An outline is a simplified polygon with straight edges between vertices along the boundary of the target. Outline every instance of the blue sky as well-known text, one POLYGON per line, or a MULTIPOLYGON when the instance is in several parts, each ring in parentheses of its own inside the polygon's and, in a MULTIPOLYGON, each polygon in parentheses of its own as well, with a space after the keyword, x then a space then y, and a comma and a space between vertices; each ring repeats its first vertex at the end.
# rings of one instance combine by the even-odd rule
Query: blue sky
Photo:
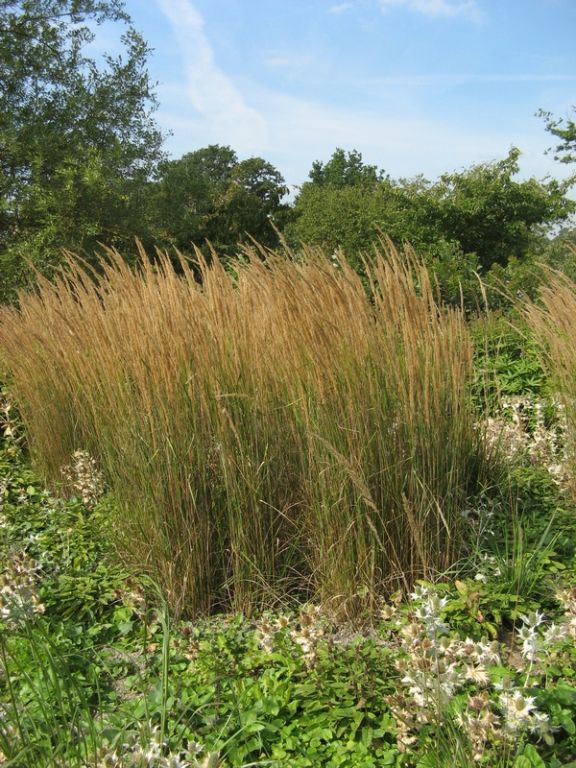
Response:
POLYGON ((376 164, 396 178, 422 174, 429 178, 476 163, 503 158, 513 144, 522 150, 522 175, 561 177, 568 170, 543 154, 552 141, 535 113, 540 107, 565 117, 576 102, 576 0, 127 0, 126 8, 154 51, 148 66, 161 104, 157 117, 163 129, 173 131, 166 148, 175 157, 215 142, 232 146, 241 159, 255 154, 272 162, 292 185, 304 182, 314 159, 328 159, 337 146, 361 151, 365 161, 376 164))

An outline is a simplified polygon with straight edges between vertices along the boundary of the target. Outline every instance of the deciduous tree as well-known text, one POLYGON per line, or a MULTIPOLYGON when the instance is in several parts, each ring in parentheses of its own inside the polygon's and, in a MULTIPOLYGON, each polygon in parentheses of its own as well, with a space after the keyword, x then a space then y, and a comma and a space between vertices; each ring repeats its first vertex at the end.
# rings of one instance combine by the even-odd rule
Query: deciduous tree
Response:
MULTIPOLYGON (((576 162, 576 119, 572 118, 555 118, 552 113, 541 110, 537 114, 544 119, 546 130, 559 140, 559 143, 550 150, 554 153, 554 158, 563 163, 572 163, 576 162)), ((576 105, 571 108, 576 118, 576 105)))
MULTIPOLYGON (((355 164, 354 182, 342 183, 347 173, 336 172, 336 183, 328 182, 332 160, 326 166, 314 164, 310 181, 303 185, 295 202, 295 220, 288 231, 292 240, 319 244, 331 249, 342 245, 352 258, 361 250, 366 250, 380 231, 387 234, 398 243, 408 241, 423 252, 433 252, 439 248, 445 253, 447 244, 463 253, 475 255, 479 268, 485 272, 494 264, 505 266, 511 257, 523 258, 551 227, 567 220, 576 206, 566 195, 568 184, 555 181, 517 180, 520 152, 513 148, 507 157, 500 161, 475 165, 460 172, 445 174, 433 183, 423 178, 392 180, 373 168, 369 171, 355 164)), ((337 150, 333 157, 337 162, 334 168, 341 168, 342 152, 337 150)), ((350 153, 357 159, 360 153, 350 153)))
POLYGON ((276 168, 262 158, 254 157, 241 161, 229 146, 212 145, 186 154, 178 159, 164 162, 160 167, 159 179, 153 194, 153 207, 156 220, 156 230, 164 244, 173 245, 183 251, 189 251, 193 243, 199 246, 209 240, 222 255, 234 251, 239 241, 252 237, 266 245, 276 245, 275 217, 282 216, 285 210, 281 201, 287 190, 283 178, 276 168))
POLYGON ((120 0, 0 0, 0 264, 5 281, 0 290, 5 296, 23 271, 22 256, 34 259, 41 268, 58 260, 62 248, 91 251, 98 241, 120 245, 141 231, 142 193, 161 154, 162 137, 153 119, 156 103, 146 66, 150 49, 132 25, 120 0), (108 21, 122 26, 121 53, 90 56, 88 47, 97 37, 99 25, 108 21))

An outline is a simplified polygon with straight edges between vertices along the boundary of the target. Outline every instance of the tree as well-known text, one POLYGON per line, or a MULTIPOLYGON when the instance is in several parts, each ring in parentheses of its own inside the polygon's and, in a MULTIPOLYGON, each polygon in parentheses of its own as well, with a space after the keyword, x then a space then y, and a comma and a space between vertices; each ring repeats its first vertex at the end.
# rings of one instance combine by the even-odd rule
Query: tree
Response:
POLYGON ((4 276, 8 273, 15 281, 22 270, 22 254, 33 258, 41 268, 58 260, 62 248, 91 251, 98 241, 120 246, 141 232, 140 216, 144 202, 142 193, 161 154, 162 137, 153 119, 156 102, 146 67, 149 48, 131 24, 120 0, 0 0, 0 263, 4 276), (97 59, 87 56, 86 46, 95 39, 97 26, 108 20, 122 25, 122 53, 117 56, 105 55, 97 59))
POLYGON ((420 205, 416 211, 415 229, 429 230, 429 238, 440 236, 449 241, 457 242, 464 253, 476 253, 481 270, 486 271, 494 264, 505 267, 511 257, 523 259, 552 227, 568 219, 575 206, 566 196, 568 184, 555 181, 541 182, 532 177, 524 182, 513 179, 519 170, 520 151, 513 147, 506 158, 500 161, 475 165, 465 171, 445 175, 420 194, 420 205))
POLYGON ((188 251, 192 244, 201 245, 208 239, 222 255, 233 252, 238 242, 250 236, 265 245, 276 245, 277 237, 272 225, 276 216, 282 216, 285 208, 280 201, 287 191, 282 175, 269 163, 261 158, 255 157, 239 161, 235 152, 228 146, 213 145, 186 154, 181 158, 161 163, 159 177, 153 196, 153 206, 156 217, 156 228, 165 244, 174 246, 183 251, 188 251))
POLYGON ((294 203, 294 219, 287 228, 286 233, 290 241, 296 245, 300 243, 320 246, 330 253, 339 248, 343 249, 352 261, 363 251, 367 251, 378 236, 378 228, 384 221, 384 210, 381 204, 382 196, 372 190, 354 186, 334 187, 305 182, 294 203))
POLYGON ((342 148, 336 148, 328 162, 315 161, 309 174, 311 183, 320 186, 329 186, 335 188, 341 188, 355 186, 374 187, 378 181, 383 178, 383 172, 378 170, 376 166, 364 164, 361 153, 355 150, 346 153, 342 148))
POLYGON ((389 180, 376 166, 364 164, 361 153, 355 150, 346 152, 338 147, 327 162, 315 161, 309 174, 309 180, 301 186, 294 204, 292 220, 287 223, 286 235, 294 244, 303 243, 322 246, 328 253, 342 247, 352 262, 363 251, 367 250, 377 237, 381 228, 391 235, 384 198, 389 194, 391 186, 389 180))
MULTIPOLYGON (((551 113, 540 109, 537 114, 545 120, 545 127, 547 131, 561 141, 553 149, 555 159, 563 163, 572 163, 576 162, 576 120, 568 118, 566 120, 554 118, 551 113)), ((576 105, 571 108, 576 117, 576 105)))
POLYGON ((231 148, 214 145, 194 152, 188 153, 176 160, 167 160, 159 165, 158 176, 151 198, 156 230, 162 243, 175 246, 184 251, 188 250, 193 241, 200 243, 214 234, 212 223, 214 216, 215 201, 222 197, 231 172, 237 161, 236 153, 231 148))
MULTIPOLYGON (((295 220, 288 230, 291 240, 321 245, 331 250, 341 245, 353 259, 359 251, 367 251, 379 232, 387 233, 398 245, 407 240, 424 255, 460 253, 474 256, 479 269, 486 271, 494 264, 505 266, 511 257, 522 258, 539 243, 550 228, 567 220, 574 209, 574 202, 566 198, 567 184, 554 181, 540 182, 533 178, 526 181, 517 181, 514 177, 519 171, 519 150, 512 149, 507 158, 497 162, 480 164, 460 172, 444 175, 434 183, 422 178, 393 180, 376 171, 370 174, 372 182, 367 185, 361 167, 356 177, 359 183, 341 184, 346 175, 336 173, 337 183, 327 182, 326 166, 314 165, 311 175, 318 179, 304 184, 295 202, 295 220)), ((337 150, 333 158, 343 159, 337 150)))

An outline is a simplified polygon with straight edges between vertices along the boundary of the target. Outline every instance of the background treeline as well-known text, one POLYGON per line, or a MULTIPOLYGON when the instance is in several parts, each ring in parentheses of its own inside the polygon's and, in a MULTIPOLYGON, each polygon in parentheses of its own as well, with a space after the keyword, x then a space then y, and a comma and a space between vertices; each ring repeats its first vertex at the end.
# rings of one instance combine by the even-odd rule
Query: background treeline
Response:
MULTIPOLYGON (((567 242, 575 242, 572 217, 576 204, 567 195, 574 180, 518 180, 520 149, 512 148, 506 158, 441 176, 433 182, 423 178, 393 179, 377 166, 365 164, 359 152, 336 149, 326 162, 316 161, 292 199, 281 173, 262 157, 239 158, 231 147, 213 145, 186 153, 179 159, 168 159, 162 147, 164 139, 153 118, 157 103, 147 70, 150 48, 134 28, 121 0, 0 0, 0 302, 13 301, 16 289, 32 281, 35 268, 49 275, 68 249, 92 261, 101 245, 116 247, 130 258, 137 237, 147 246, 191 253, 193 244, 206 248, 209 241, 224 260, 238 254, 238 244, 251 238, 273 248, 283 236, 295 250, 303 243, 322 246, 328 253, 342 247, 353 265, 362 272, 362 260, 382 233, 399 245, 408 240, 433 267, 443 298, 472 308, 482 300, 476 272, 495 288, 489 299, 500 303, 503 282, 513 292, 531 293, 538 281, 533 265, 544 260, 569 269, 567 242), (89 50, 99 24, 110 21, 123 26, 122 54, 90 57, 89 50)), ((574 162, 576 123, 541 112, 545 127, 558 142, 554 152, 560 162, 574 162)))

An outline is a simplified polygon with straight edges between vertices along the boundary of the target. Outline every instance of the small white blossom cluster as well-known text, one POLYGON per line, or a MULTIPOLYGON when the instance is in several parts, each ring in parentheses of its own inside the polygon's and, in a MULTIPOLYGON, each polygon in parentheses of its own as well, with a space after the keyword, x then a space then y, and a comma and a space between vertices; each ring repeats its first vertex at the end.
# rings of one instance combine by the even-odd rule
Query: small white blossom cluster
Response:
POLYGON ((521 654, 523 658, 532 663, 538 661, 538 652, 542 644, 542 641, 538 634, 537 628, 543 623, 544 617, 542 613, 536 611, 528 615, 523 615, 519 617, 523 623, 517 632, 517 641, 521 642, 521 654))
POLYGON ((441 616, 441 613, 446 606, 448 602, 447 598, 441 598, 434 592, 423 586, 417 585, 411 595, 411 599, 419 604, 414 611, 414 616, 418 620, 426 635, 432 639, 444 634, 450 629, 441 616))
POLYGON ((78 494, 84 504, 89 508, 93 508, 104 493, 105 489, 104 477, 99 469, 95 460, 87 451, 77 450, 72 455, 70 464, 63 467, 61 471, 65 479, 73 492, 78 494))
POLYGON ((316 648, 318 641, 325 635, 325 620, 319 606, 309 606, 300 612, 298 627, 290 632, 291 636, 294 643, 300 647, 307 665, 311 666, 316 661, 316 648))
POLYGON ((475 761, 482 761, 488 745, 498 739, 501 729, 501 719, 494 711, 489 692, 485 690, 480 693, 468 696, 466 708, 457 713, 455 720, 456 724, 463 729, 469 740, 472 750, 472 756, 475 761))
POLYGON ((325 635, 326 620, 319 606, 305 606, 301 611, 294 627, 290 627, 290 620, 285 616, 281 616, 274 620, 262 619, 256 627, 256 636, 260 648, 270 654, 274 649, 275 637, 278 632, 284 629, 289 629, 289 636, 295 645, 299 647, 308 666, 312 665, 316 659, 316 649, 318 641, 325 635))
MULTIPOLYGON (((469 639, 451 638, 447 635, 449 628, 441 614, 448 601, 426 587, 418 586, 410 597, 416 605, 410 613, 411 621, 401 628, 398 635, 400 656, 395 663, 400 676, 398 693, 390 698, 389 702, 398 725, 397 739, 399 748, 404 752, 417 738, 417 733, 425 724, 437 722, 448 709, 450 702, 457 691, 472 684, 483 689, 490 684, 488 668, 501 663, 499 643, 485 640, 478 642, 469 639)), ((496 723, 492 715, 486 717, 483 713, 477 717, 470 714, 470 721, 465 723, 475 733, 485 733, 496 723)))
POLYGON ((509 458, 514 459, 525 456, 533 463, 545 466, 558 484, 564 487, 569 479, 567 464, 568 459, 566 443, 563 437, 567 432, 565 409, 562 403, 552 401, 556 414, 555 425, 547 427, 542 402, 528 396, 511 398, 501 403, 501 416, 487 418, 482 425, 488 446, 501 448, 509 458))
MULTIPOLYGON (((189 744, 186 750, 175 753, 168 751, 167 746, 159 741, 157 732, 153 728, 153 735, 146 747, 136 744, 126 743, 109 749, 101 748, 98 757, 98 768, 218 768, 221 764, 218 752, 206 752, 202 746, 196 742, 189 744)), ((88 763, 83 767, 88 768, 88 763)))
POLYGON ((280 616, 275 619, 262 618, 256 627, 256 636, 259 647, 267 653, 272 653, 275 645, 275 637, 278 632, 289 627, 290 622, 288 617, 280 616))
POLYGON ((18 552, 10 557, 0 575, 0 619, 11 625, 16 624, 22 618, 44 613, 45 607, 41 601, 37 590, 38 586, 40 565, 22 552, 18 552))
POLYGON ((559 645, 576 640, 576 588, 560 590, 555 597, 563 604, 565 614, 564 619, 558 624, 554 623, 544 626, 544 615, 537 611, 520 617, 523 625, 516 631, 516 640, 521 645, 520 652, 523 659, 533 665, 541 665, 545 663, 548 656, 551 652, 556 653, 559 645))
POLYGON ((499 704, 504 717, 504 732, 513 738, 526 731, 542 736, 547 736, 550 732, 549 719, 547 714, 537 711, 535 697, 527 695, 521 690, 517 688, 503 693, 499 696, 499 704))
MULTIPOLYGON (((568 643, 572 644, 576 638, 576 588, 559 591, 556 598, 564 605, 565 617, 559 624, 553 623, 546 626, 543 613, 536 611, 520 616, 521 625, 516 631, 514 640, 520 654, 521 661, 517 660, 515 666, 521 671, 523 667, 523 662, 527 662, 525 685, 536 685, 546 671, 547 662, 556 660, 563 644, 568 643)), ((554 741, 548 715, 537 710, 535 696, 528 695, 525 688, 515 686, 507 676, 499 683, 494 684, 493 689, 501 692, 498 697, 498 706, 502 716, 502 738, 516 739, 522 733, 528 732, 542 738, 551 745, 554 741)))
MULTIPOLYGON (((455 724, 464 731, 475 761, 482 761, 491 745, 504 741, 514 741, 519 735, 527 732, 552 741, 548 715, 537 710, 535 698, 527 694, 524 688, 514 687, 508 679, 494 684, 490 678, 504 663, 503 648, 498 641, 463 639, 451 636, 443 615, 447 602, 428 587, 417 587, 411 597, 415 605, 409 612, 409 622, 400 626, 397 633, 399 657, 396 662, 399 677, 397 693, 387 699, 397 724, 397 741, 400 751, 407 751, 416 742, 422 726, 438 724, 448 717, 453 696, 473 690, 468 696, 467 705, 455 715, 455 724), (490 694, 500 691, 497 699, 490 694)), ((538 629, 543 623, 543 615, 538 612, 522 617, 523 623, 517 634, 522 659, 532 664, 542 646, 555 640, 561 630, 553 625, 541 635, 538 629)), ((572 597, 576 608, 576 589, 572 597)))
POLYGON ((486 583, 489 579, 501 576, 501 570, 496 557, 487 553, 482 553, 481 558, 480 556, 477 572, 474 578, 477 581, 481 583, 486 583))
POLYGON ((10 446, 16 446, 22 441, 23 437, 22 431, 20 428, 19 422, 15 415, 14 403, 8 394, 0 392, 0 430, 6 443, 10 446))

